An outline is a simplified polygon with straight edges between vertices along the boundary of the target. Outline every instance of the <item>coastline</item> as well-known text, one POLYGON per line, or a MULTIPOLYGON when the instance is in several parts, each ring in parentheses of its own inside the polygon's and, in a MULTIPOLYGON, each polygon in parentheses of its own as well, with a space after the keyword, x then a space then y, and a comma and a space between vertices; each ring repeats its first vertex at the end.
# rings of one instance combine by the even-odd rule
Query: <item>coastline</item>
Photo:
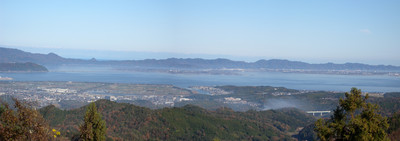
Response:
POLYGON ((9 77, 1 77, 0 75, 0 80, 13 80, 13 78, 9 77))

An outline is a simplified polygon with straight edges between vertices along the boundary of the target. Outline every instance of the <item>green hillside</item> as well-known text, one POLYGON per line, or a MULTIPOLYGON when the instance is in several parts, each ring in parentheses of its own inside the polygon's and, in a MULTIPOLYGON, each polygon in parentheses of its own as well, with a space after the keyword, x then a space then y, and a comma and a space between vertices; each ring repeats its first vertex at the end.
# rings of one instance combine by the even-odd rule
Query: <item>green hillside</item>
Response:
POLYGON ((48 72, 47 68, 44 67, 44 66, 33 63, 28 62, 26 63, 0 63, 0 72, 33 72, 48 72))
MULTIPOLYGON (((95 103, 107 124, 107 135, 109 139, 138 140, 211 140, 215 139, 224 140, 293 140, 287 133, 314 122, 314 118, 296 109, 286 109, 276 110, 258 111, 236 112, 230 109, 225 108, 221 108, 214 111, 209 111, 199 107, 191 105, 177 108, 167 108, 155 110, 124 103, 117 103, 106 100, 100 100, 95 103)), ((48 106, 39 110, 40 112, 53 128, 60 130, 63 135, 70 138, 78 134, 78 126, 83 123, 83 117, 86 106, 72 110, 61 110, 53 106, 48 106)))

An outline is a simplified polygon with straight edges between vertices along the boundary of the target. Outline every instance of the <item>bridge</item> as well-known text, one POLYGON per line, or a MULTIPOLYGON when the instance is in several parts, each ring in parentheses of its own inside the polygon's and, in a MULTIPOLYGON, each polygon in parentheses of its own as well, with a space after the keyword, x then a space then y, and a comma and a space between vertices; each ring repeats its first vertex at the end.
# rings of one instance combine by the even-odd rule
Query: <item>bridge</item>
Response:
POLYGON ((306 113, 311 114, 314 116, 316 114, 320 114, 321 117, 325 112, 326 114, 332 112, 330 111, 306 111, 306 113))

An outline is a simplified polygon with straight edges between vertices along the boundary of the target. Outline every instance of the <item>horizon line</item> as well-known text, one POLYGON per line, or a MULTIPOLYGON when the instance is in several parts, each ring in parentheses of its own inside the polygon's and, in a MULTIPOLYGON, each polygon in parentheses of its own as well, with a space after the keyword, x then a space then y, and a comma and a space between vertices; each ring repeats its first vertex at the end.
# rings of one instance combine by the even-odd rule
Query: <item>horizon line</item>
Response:
POLYGON ((82 49, 57 48, 35 47, 11 46, 5 45, 0 45, 0 47, 4 48, 15 49, 25 52, 36 54, 49 54, 53 53, 60 57, 67 59, 72 59, 89 60, 94 59, 98 61, 129 61, 152 60, 156 60, 179 59, 196 59, 211 60, 224 59, 232 61, 251 63, 255 63, 255 62, 263 60, 267 61, 274 60, 278 60, 296 62, 300 62, 310 64, 330 64, 328 63, 337 64, 360 64, 376 66, 393 66, 400 67, 400 65, 388 64, 377 63, 377 64, 366 63, 354 61, 347 61, 339 63, 334 61, 328 61, 316 63, 314 62, 285 58, 271 58, 251 56, 246 56, 224 55, 205 54, 187 53, 162 52, 137 51, 130 51, 108 50, 82 49), (110 58, 104 57, 106 58, 92 57, 70 57, 62 55, 58 52, 52 51, 42 52, 44 51, 27 51, 27 49, 40 50, 62 50, 85 51, 108 52, 131 53, 142 54, 142 53, 155 55, 156 54, 161 55, 157 57, 140 58, 134 59, 135 58, 129 59, 125 59, 127 58, 122 59, 114 58, 110 57, 110 58), (184 56, 189 56, 191 55, 199 55, 196 57, 181 57, 184 56), (177 55, 175 56, 170 56, 166 57, 165 55, 177 55), (163 55, 165 57, 159 57, 163 55), (197 57, 201 55, 203 57, 197 57))

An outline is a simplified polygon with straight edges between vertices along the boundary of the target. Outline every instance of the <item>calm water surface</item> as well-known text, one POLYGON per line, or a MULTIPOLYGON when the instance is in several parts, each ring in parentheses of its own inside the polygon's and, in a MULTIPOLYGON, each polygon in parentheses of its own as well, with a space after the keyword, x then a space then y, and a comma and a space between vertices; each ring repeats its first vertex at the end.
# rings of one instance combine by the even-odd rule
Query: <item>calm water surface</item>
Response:
POLYGON ((150 72, 131 72, 109 71, 80 71, 70 72, 52 71, 54 72, 42 73, 0 73, 0 76, 14 78, 14 81, 68 81, 91 82, 131 83, 140 84, 170 84, 185 88, 191 86, 206 85, 204 86, 225 85, 252 86, 280 86, 293 89, 306 90, 316 90, 339 91, 349 91, 351 87, 356 87, 368 92, 400 92, 400 77, 382 76, 368 76, 346 75, 335 75, 313 74, 288 73, 270 72, 251 73, 247 72, 240 75, 222 75, 190 74, 174 74, 150 72))

